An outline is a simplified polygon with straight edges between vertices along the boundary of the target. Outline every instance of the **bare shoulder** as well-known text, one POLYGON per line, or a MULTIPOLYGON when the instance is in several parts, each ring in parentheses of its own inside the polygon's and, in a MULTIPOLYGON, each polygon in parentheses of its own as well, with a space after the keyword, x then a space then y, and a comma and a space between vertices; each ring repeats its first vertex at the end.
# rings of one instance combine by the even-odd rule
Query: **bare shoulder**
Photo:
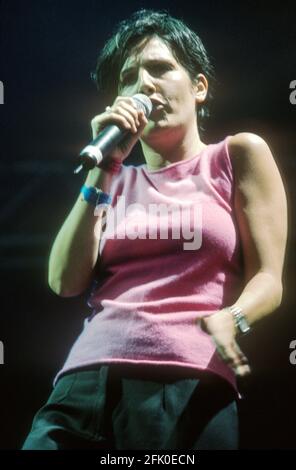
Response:
POLYGON ((256 134, 246 132, 242 132, 232 136, 228 140, 228 148, 229 156, 231 160, 236 178, 236 185, 244 192, 246 197, 253 198, 258 196, 258 192, 264 193, 270 197, 275 194, 277 188, 284 195, 284 189, 282 177, 276 161, 268 145, 265 140, 256 134))
POLYGON ((229 155, 231 159, 234 166, 243 166, 256 160, 258 163, 258 159, 263 160, 265 164, 274 164, 274 159, 271 151, 267 143, 263 138, 256 134, 248 132, 241 132, 229 137, 228 146, 229 155))
POLYGON ((258 135, 254 133, 248 132, 241 132, 229 137, 229 144, 236 146, 243 147, 249 146, 260 145, 264 144, 267 145, 264 139, 258 135))

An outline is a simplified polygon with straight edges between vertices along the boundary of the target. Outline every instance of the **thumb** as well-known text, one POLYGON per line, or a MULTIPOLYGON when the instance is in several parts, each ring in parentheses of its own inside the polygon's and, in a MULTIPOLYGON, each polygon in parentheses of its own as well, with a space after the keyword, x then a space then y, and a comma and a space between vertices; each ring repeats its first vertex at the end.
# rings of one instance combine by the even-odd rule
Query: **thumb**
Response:
POLYGON ((147 123, 147 119, 146 121, 142 121, 136 133, 135 134, 129 133, 124 139, 120 145, 120 147, 123 153, 129 154, 139 139, 147 123))

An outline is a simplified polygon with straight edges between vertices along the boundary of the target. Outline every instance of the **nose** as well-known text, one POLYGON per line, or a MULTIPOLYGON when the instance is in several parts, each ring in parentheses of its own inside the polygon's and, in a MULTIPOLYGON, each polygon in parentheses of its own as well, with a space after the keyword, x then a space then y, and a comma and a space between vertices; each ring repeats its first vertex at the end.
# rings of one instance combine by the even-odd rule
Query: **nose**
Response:
POLYGON ((156 89, 152 78, 148 71, 144 69, 140 69, 139 72, 137 88, 138 89, 138 93, 143 93, 147 95, 148 96, 154 93, 156 89))

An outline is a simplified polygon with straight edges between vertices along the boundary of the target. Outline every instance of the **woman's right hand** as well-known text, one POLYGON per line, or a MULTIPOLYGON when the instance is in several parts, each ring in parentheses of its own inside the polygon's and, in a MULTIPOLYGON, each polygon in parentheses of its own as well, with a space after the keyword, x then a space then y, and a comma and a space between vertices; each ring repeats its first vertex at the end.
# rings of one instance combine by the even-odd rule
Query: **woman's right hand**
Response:
POLYGON ((118 96, 111 107, 107 107, 103 113, 94 117, 91 122, 92 131, 94 140, 97 137, 100 131, 109 124, 115 124, 124 129, 128 129, 129 133, 108 156, 113 159, 119 160, 121 162, 127 158, 140 136, 148 121, 143 111, 137 109, 135 103, 131 97, 123 96, 118 96))

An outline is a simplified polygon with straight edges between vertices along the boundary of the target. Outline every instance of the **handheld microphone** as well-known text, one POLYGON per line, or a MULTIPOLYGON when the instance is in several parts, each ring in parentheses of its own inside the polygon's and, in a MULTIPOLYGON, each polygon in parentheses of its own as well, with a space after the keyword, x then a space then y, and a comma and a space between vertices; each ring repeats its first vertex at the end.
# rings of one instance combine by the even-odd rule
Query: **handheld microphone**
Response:
MULTIPOLYGON (((80 164, 74 172, 76 175, 82 168, 89 170, 99 165, 102 160, 109 155, 109 154, 116 146, 119 143, 123 140, 130 131, 122 128, 114 124, 110 124, 103 129, 96 138, 92 141, 80 152, 79 157, 80 164)), ((132 96, 138 110, 143 110, 146 117, 148 117, 152 110, 152 102, 145 94, 136 94, 132 96)))

